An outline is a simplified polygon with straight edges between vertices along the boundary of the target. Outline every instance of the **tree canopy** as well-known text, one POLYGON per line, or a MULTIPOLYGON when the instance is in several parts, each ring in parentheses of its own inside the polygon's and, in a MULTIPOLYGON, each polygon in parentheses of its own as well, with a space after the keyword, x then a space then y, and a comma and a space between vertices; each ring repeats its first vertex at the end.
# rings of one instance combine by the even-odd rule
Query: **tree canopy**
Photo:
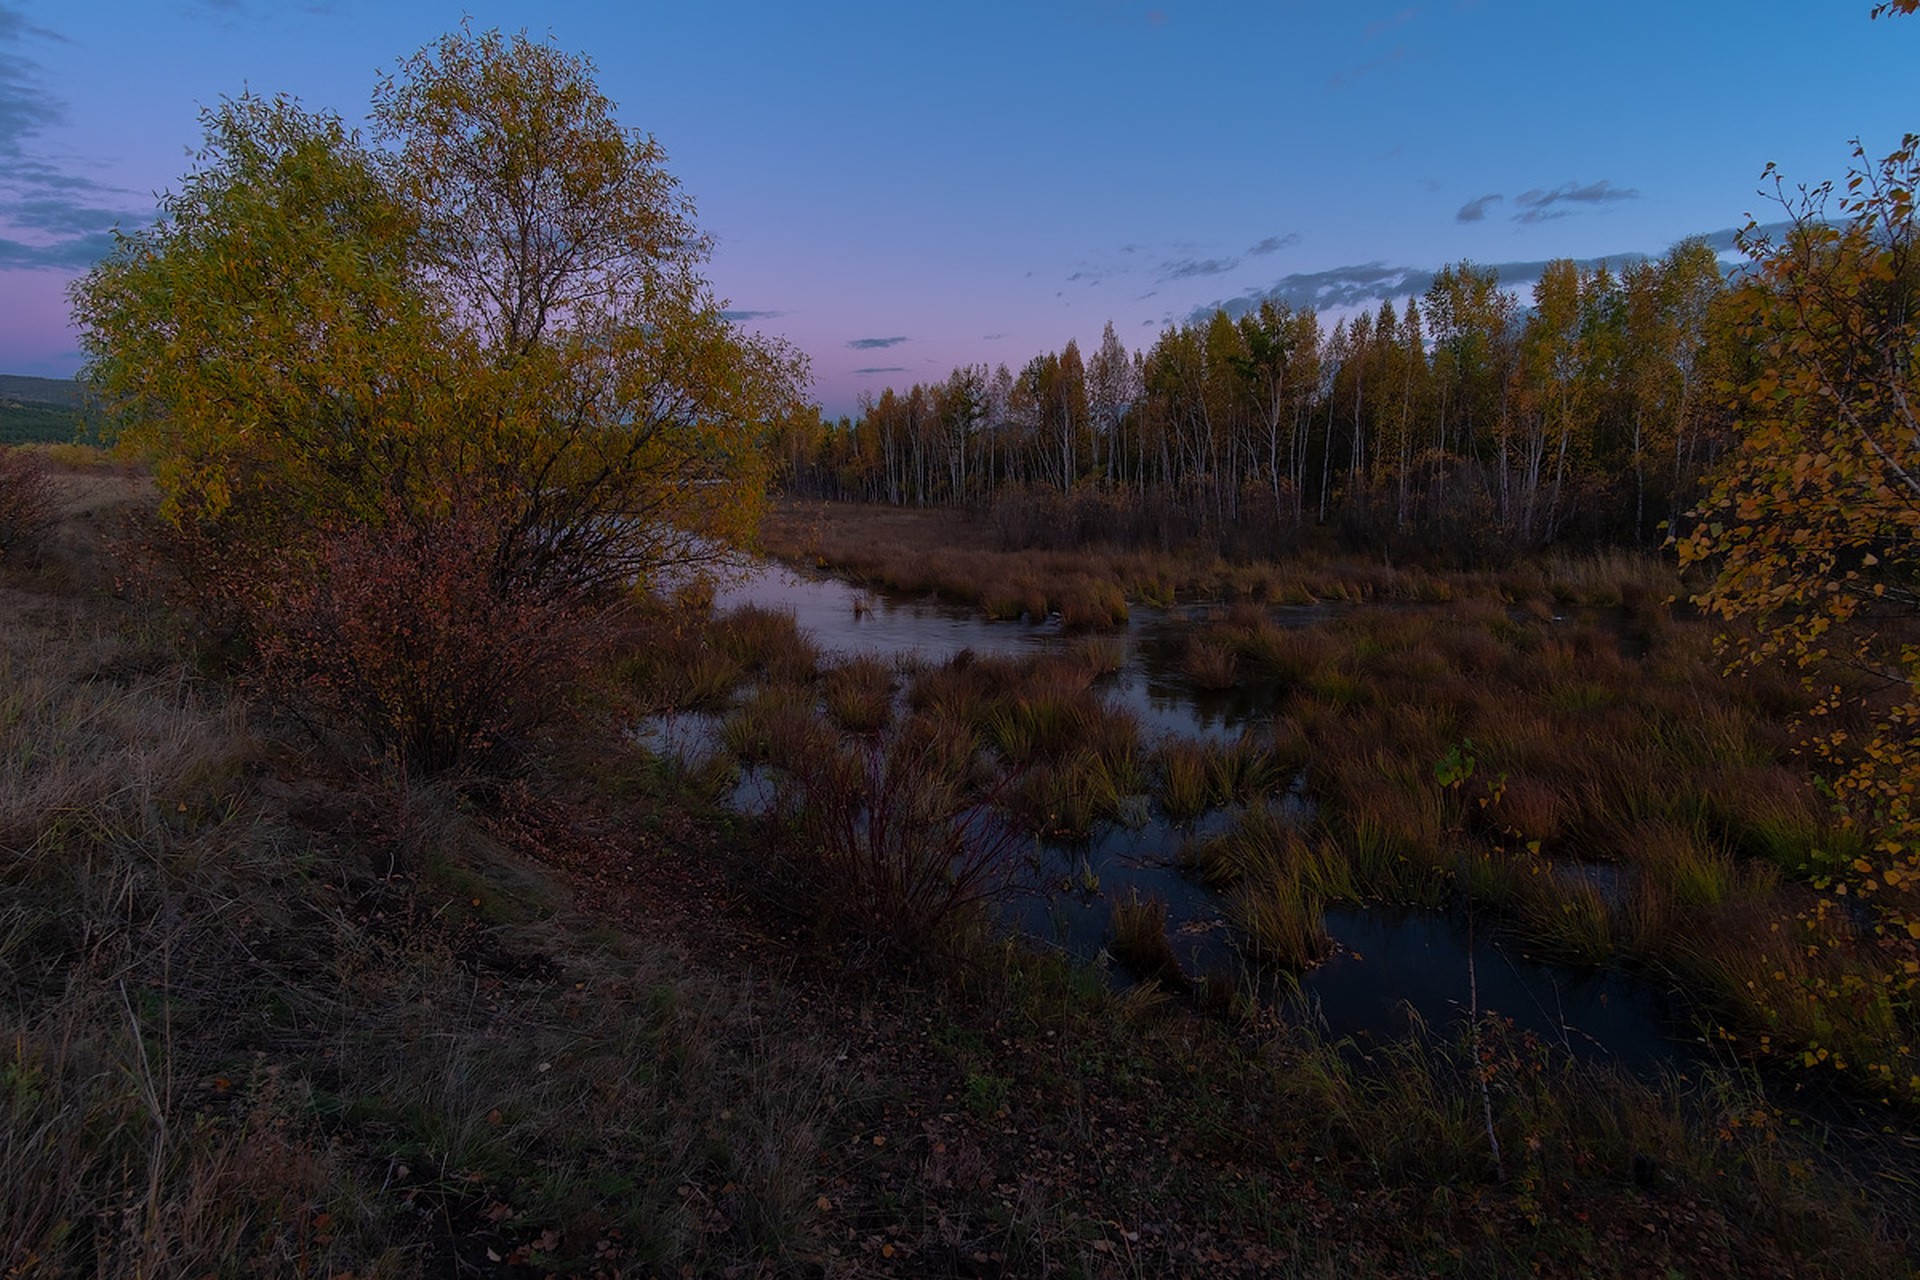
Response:
POLYGON ((794 422, 780 452, 785 482, 798 493, 925 504, 977 504, 1031 488, 1107 494, 1138 513, 1160 511, 1167 540, 1212 537, 1224 546, 1271 552, 1294 544, 1306 524, 1329 526, 1351 544, 1403 555, 1481 560, 1552 545, 1659 544, 1667 523, 1698 500, 1700 478, 1726 440, 1721 372, 1744 355, 1722 315, 1727 288, 1714 250, 1702 240, 1682 240, 1657 260, 1546 264, 1527 308, 1490 268, 1463 261, 1441 270, 1423 297, 1335 319, 1269 299, 1238 315, 1197 316, 1130 354, 1110 328, 1087 359, 1071 346, 1013 368, 958 370, 946 380, 882 394, 842 427, 794 422))
POLYGON ((91 377, 129 441, 155 458, 170 517, 276 538, 315 518, 429 518, 460 502, 493 512, 500 535, 491 570, 497 586, 572 593, 601 591, 713 552, 714 542, 751 529, 763 491, 765 425, 793 411, 805 366, 789 347, 737 331, 702 275, 709 247, 652 137, 621 127, 587 60, 520 36, 459 31, 420 51, 376 86, 371 142, 336 116, 282 98, 238 97, 205 112, 206 145, 151 227, 127 236, 72 292, 91 377))

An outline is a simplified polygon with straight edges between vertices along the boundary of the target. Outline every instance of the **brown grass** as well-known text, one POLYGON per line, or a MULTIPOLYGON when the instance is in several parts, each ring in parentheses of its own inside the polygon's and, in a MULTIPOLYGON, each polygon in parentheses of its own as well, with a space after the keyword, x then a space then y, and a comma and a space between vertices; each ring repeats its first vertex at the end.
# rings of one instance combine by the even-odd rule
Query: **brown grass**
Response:
POLYGON ((1232 687, 1238 678, 1238 657, 1230 647, 1195 636, 1187 642, 1182 655, 1181 669, 1197 687, 1208 690, 1222 690, 1232 687))
POLYGON ((0 562, 37 560, 54 518, 54 499, 46 465, 37 452, 19 447, 0 446, 0 562))
POLYGON ((1163 607, 1182 599, 1283 603, 1481 600, 1510 602, 1539 599, 1586 606, 1613 606, 1630 597, 1664 599, 1674 593, 1671 573, 1654 560, 1625 555, 1561 560, 1507 571, 1441 575, 1307 553, 1285 561, 1229 561, 1210 551, 1119 550, 1096 544, 1069 549, 1009 548, 991 523, 952 509, 905 509, 873 504, 788 501, 777 502, 761 526, 762 544, 774 556, 838 572, 871 585, 912 593, 933 592, 956 602, 980 605, 989 616, 1045 618, 1054 609, 1073 625, 1108 626, 1124 620, 1127 600, 1163 607))
POLYGON ((892 721, 896 676, 890 665, 873 657, 860 657, 841 662, 828 669, 823 678, 821 695, 828 714, 844 732, 861 736, 877 734, 892 721))
POLYGON ((1181 967, 1168 935, 1165 902, 1157 898, 1142 899, 1135 894, 1125 899, 1115 898, 1112 902, 1109 949, 1114 958, 1134 972, 1143 981, 1155 983, 1169 990, 1183 993, 1192 985, 1181 967))
POLYGON ((97 535, 82 523, 117 505, 112 471, 70 487, 44 575, 0 577, 0 928, 0 1270, 10 1274, 405 1274, 411 1259, 506 1256, 552 1233, 552 1260, 641 1265, 641 1259, 790 1258, 805 1247, 819 1189, 820 1130, 841 1096, 805 1040, 773 1034, 751 996, 693 970, 679 945, 656 936, 628 943, 574 912, 564 888, 528 869, 453 792, 327 777, 323 763, 291 749, 225 689, 192 677, 169 649, 162 615, 73 585, 102 581, 97 535), (683 1193, 715 1176, 734 1188, 731 1224, 717 1238, 683 1193))
MULTIPOLYGON (((27 1274, 403 1275, 524 1270, 565 1274, 1200 1274, 1225 1269, 1311 1274, 1901 1274, 1911 1269, 1911 1206, 1838 1168, 1745 1082, 1718 1076, 1654 1091, 1587 1071, 1491 1025, 1472 1046, 1424 1037, 1357 1055, 1306 1028, 1195 1019, 1163 995, 1110 995, 1094 974, 1017 947, 984 947, 936 984, 853 985, 736 900, 769 869, 764 844, 721 858, 712 840, 730 824, 646 790, 652 772, 609 734, 528 763, 522 802, 551 822, 516 825, 502 795, 331 774, 251 709, 180 663, 166 618, 112 597, 98 526, 133 486, 105 467, 84 477, 98 500, 66 504, 38 573, 0 572, 0 1045, 0 1272, 27 1274), (1484 1082, 1511 1179, 1495 1184, 1476 1093, 1484 1082), (743 878, 703 893, 700 876, 724 865, 743 878), (572 807, 587 792, 618 805, 572 807)), ((1793 986, 1868 963, 1870 943, 1808 959, 1758 905, 1734 901, 1709 913, 1719 931, 1692 984, 1783 983, 1778 1026, 1807 1017, 1793 986)), ((1327 826, 1276 842, 1275 862, 1317 893, 1342 859, 1327 826)), ((1289 717, 1313 741, 1362 713, 1303 702, 1289 717)), ((963 775, 958 735, 934 777, 963 775)))
POLYGON ((799 628, 791 612, 744 605, 716 619, 710 629, 710 642, 731 658, 741 669, 774 683, 803 683, 814 677, 820 660, 816 646, 799 628))

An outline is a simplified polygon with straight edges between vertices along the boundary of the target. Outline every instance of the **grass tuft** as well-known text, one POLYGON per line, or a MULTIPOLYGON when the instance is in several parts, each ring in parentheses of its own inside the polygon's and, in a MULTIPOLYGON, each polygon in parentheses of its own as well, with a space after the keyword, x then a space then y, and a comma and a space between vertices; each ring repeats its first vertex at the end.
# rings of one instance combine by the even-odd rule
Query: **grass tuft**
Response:
POLYGON ((1181 967, 1168 936, 1165 901, 1156 897, 1142 899, 1135 893, 1124 899, 1114 898, 1111 909, 1109 952, 1143 981, 1156 984, 1171 991, 1185 992, 1192 984, 1181 967))

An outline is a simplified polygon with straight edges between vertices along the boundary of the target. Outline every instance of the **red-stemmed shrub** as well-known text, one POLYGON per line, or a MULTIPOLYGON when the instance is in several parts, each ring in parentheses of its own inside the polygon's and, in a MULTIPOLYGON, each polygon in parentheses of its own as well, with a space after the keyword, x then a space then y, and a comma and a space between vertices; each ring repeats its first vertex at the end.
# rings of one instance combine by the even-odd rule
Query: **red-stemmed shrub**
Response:
POLYGON ((11 562, 30 559, 38 553, 52 521, 52 492, 44 466, 35 453, 16 447, 0 447, 0 562, 11 562))
POLYGON ((250 592, 251 680, 272 700, 294 714, 351 731, 410 771, 426 773, 497 760, 562 712, 589 656, 595 611, 579 600, 540 590, 538 584, 500 579, 502 524, 471 503, 431 518, 389 510, 382 524, 348 524, 325 530, 266 570, 271 590, 250 592))

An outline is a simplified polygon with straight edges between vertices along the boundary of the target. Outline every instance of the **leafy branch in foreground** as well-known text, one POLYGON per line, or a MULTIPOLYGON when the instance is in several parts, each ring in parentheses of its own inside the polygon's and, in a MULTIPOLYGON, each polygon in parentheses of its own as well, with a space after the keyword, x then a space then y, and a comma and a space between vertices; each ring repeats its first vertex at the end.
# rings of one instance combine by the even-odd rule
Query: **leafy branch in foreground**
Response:
MULTIPOLYGON (((1782 197, 1794 226, 1776 243, 1750 229, 1743 241, 1753 273, 1736 300, 1758 357, 1745 387, 1740 444, 1721 470, 1695 530, 1678 541, 1683 562, 1710 564, 1716 575, 1695 603, 1741 626, 1727 641, 1734 668, 1750 669, 1782 660, 1798 671, 1817 699, 1811 719, 1825 783, 1850 827, 1864 834, 1866 851, 1821 884, 1830 893, 1807 924, 1810 946, 1842 946, 1851 929, 1842 899, 1858 900, 1870 919, 1878 962, 1814 994, 1823 1000, 1870 1007, 1908 1032, 1888 1061, 1854 1064, 1892 1093, 1920 1102, 1920 1064, 1913 1049, 1920 970, 1920 820, 1913 797, 1920 774, 1920 294, 1920 245, 1913 198, 1920 183, 1920 136, 1908 135, 1890 156, 1872 163, 1856 142, 1854 169, 1838 192, 1831 182, 1782 197)), ((1810 1062, 1834 1057, 1816 1045, 1810 1062)))

